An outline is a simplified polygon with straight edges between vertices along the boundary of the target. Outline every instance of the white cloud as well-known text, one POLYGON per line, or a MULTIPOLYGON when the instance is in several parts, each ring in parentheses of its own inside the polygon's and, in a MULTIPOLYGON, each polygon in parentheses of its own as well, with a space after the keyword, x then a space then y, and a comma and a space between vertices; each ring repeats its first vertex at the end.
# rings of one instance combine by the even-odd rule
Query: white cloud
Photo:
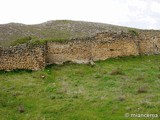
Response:
POLYGON ((160 13, 160 3, 156 2, 152 2, 151 7, 152 12, 155 12, 160 13))
POLYGON ((148 16, 149 17, 139 19, 139 21, 146 22, 153 25, 157 23, 157 20, 153 18, 148 16))

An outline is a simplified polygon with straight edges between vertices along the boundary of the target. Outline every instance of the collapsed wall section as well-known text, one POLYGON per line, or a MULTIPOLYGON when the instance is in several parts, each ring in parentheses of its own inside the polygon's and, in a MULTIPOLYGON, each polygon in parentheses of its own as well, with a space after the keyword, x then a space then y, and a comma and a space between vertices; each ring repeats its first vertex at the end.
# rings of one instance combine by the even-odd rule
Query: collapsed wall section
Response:
POLYGON ((57 42, 48 42, 47 45, 47 54, 46 59, 47 63, 52 64, 52 63, 61 64, 65 62, 70 61, 76 63, 88 63, 89 60, 91 56, 91 40, 90 40, 84 39, 86 40, 74 40, 67 42, 61 42, 63 43, 57 42))
POLYGON ((9 47, 0 47, 0 70, 9 70, 20 69, 37 70, 41 69, 45 67, 45 50, 44 46, 38 46, 30 47, 25 44, 22 45, 9 47))

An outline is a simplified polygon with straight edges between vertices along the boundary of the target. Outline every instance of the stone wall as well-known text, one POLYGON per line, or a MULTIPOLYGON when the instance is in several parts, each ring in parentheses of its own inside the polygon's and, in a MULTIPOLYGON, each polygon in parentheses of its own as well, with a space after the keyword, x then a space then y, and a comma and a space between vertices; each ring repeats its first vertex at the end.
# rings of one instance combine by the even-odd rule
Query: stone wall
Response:
POLYGON ((8 70, 19 69, 23 69, 36 70, 43 69, 45 66, 45 51, 44 46, 34 46, 33 48, 28 46, 25 44, 17 46, 16 46, 4 48, 5 47, 0 47, 0 70, 8 70))
POLYGON ((103 33, 97 34, 96 38, 95 36, 95 41, 93 45, 91 50, 93 61, 101 60, 105 60, 105 59, 113 57, 124 56, 137 55, 139 54, 137 46, 135 43, 135 40, 137 40, 137 37, 133 37, 129 34, 125 33, 121 32, 123 33, 103 33))
POLYGON ((0 70, 26 69, 37 70, 44 68, 46 65, 55 63, 56 64, 62 64, 62 63, 70 61, 76 63, 88 63, 92 61, 103 60, 107 59, 108 58, 122 56, 138 55, 145 54, 149 55, 152 54, 160 54, 160 36, 159 31, 141 31, 143 30, 139 31, 138 35, 134 35, 130 33, 119 32, 119 33, 108 32, 104 33, 100 33, 93 37, 89 38, 77 39, 73 39, 69 41, 61 42, 46 42, 48 43, 42 46, 36 46, 32 47, 32 48, 24 44, 19 46, 4 48, 0 47, 0 70))
POLYGON ((48 42, 47 45, 48 48, 47 53, 47 62, 51 64, 53 63, 60 64, 69 61, 77 63, 88 63, 91 61, 104 60, 108 58, 122 56, 138 55, 145 54, 149 54, 147 55, 154 54, 159 54, 160 52, 160 36, 159 31, 140 31, 138 35, 133 35, 130 33, 126 33, 122 32, 116 33, 111 32, 105 33, 100 33, 95 36, 91 38, 81 39, 75 39, 68 42, 61 42, 63 43, 57 42, 48 42))
POLYGON ((142 31, 138 34, 140 34, 139 39, 138 43, 139 42, 140 49, 139 53, 142 54, 148 54, 146 55, 155 54, 160 54, 160 32, 158 31, 142 31))

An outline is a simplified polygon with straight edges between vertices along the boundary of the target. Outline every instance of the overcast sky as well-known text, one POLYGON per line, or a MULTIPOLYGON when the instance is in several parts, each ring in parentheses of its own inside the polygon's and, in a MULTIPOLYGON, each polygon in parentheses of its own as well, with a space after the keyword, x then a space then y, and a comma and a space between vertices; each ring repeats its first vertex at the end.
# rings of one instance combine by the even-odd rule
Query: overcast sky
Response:
POLYGON ((160 0, 0 0, 0 24, 12 22, 24 23, 27 24, 34 24, 44 22, 50 20, 57 20, 62 19, 77 20, 86 21, 99 22, 119 25, 139 28, 152 29, 160 29, 160 0))

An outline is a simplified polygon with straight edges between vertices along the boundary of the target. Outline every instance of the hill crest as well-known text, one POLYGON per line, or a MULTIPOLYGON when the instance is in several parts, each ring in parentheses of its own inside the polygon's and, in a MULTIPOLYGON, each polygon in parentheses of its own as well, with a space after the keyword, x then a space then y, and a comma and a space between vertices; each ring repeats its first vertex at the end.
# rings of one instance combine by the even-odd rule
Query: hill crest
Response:
POLYGON ((122 31, 127 32, 129 28, 125 27, 118 26, 107 24, 101 23, 87 22, 81 21, 63 20, 52 20, 40 24, 28 25, 23 24, 19 23, 12 23, 4 24, 0 24, 0 45, 5 46, 9 46, 10 44, 18 39, 26 37, 30 37, 29 36, 35 39, 58 39, 60 38, 63 39, 81 38, 86 37, 91 37, 97 34, 98 33, 111 31, 116 32, 120 32, 122 31))

